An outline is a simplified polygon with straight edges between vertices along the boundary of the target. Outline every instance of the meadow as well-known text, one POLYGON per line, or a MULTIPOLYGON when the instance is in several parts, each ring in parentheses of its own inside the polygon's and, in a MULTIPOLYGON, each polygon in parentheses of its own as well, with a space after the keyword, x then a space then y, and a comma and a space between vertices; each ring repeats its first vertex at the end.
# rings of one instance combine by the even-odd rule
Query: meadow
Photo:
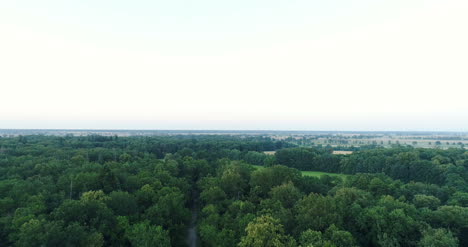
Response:
MULTIPOLYGON (((349 175, 337 173, 332 173, 316 171, 301 171, 302 175, 305 176, 316 177, 320 177, 324 175, 333 176, 335 176, 345 178, 345 177, 350 176, 349 175)), ((264 169, 265 167, 257 165, 251 165, 257 169, 264 169)))

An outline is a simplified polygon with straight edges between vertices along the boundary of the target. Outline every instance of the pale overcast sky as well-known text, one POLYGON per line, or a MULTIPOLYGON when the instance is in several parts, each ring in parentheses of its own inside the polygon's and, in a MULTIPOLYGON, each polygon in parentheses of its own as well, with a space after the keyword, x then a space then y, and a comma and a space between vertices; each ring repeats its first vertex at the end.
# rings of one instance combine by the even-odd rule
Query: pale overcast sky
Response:
POLYGON ((110 129, 268 129, 297 130, 435 130, 468 131, 468 0, 295 0, 286 1, 268 0, 248 0, 226 1, 215 0, 169 1, 143 0, 138 1, 96 0, 6 0, 0 2, 0 128, 87 128, 110 129))

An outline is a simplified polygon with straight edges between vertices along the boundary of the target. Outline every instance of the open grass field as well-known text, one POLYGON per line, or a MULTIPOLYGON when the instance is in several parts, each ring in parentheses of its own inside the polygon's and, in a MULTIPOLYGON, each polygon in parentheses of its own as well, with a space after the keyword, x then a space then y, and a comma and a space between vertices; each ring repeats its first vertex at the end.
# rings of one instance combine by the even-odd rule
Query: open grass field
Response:
MULTIPOLYGON (((344 178, 349 175, 336 173, 331 173, 315 171, 301 171, 301 172, 303 176, 320 177, 324 175, 334 176, 338 176, 344 178)), ((251 165, 257 169, 261 169, 265 168, 263 166, 253 165, 251 165)))
POLYGON ((306 176, 319 177, 324 176, 322 175, 336 176, 344 178, 349 175, 336 173, 331 173, 315 171, 301 171, 302 175, 306 176))
POLYGON ((335 150, 331 153, 335 154, 348 155, 353 153, 353 151, 343 151, 335 150))

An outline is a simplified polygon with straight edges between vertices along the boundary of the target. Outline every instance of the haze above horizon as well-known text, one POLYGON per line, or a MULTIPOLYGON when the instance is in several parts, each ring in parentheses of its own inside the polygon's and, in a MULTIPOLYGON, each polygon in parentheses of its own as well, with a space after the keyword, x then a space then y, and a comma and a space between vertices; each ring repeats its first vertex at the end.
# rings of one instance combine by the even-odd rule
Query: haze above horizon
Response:
POLYGON ((114 129, 255 130, 422 131, 468 131, 468 106, 466 94, 468 87, 468 32, 464 31, 468 22, 468 2, 460 0, 401 0, 261 1, 145 1, 45 1, 19 0, 0 2, 0 90, 0 129, 114 129))

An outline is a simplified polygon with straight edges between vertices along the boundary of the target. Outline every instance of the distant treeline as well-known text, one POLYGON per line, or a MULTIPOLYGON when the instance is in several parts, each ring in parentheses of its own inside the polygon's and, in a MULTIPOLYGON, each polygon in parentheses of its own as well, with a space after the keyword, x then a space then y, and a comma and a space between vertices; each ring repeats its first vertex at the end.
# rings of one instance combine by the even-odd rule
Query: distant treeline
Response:
POLYGON ((405 182, 416 181, 442 185, 449 185, 463 191, 468 191, 468 151, 461 149, 450 149, 446 150, 434 149, 427 149, 407 147, 398 147, 394 148, 378 148, 354 152, 349 155, 332 155, 332 148, 287 148, 277 151, 275 155, 277 163, 301 170, 308 170, 350 174, 365 173, 382 173, 394 179, 398 179, 405 182))

